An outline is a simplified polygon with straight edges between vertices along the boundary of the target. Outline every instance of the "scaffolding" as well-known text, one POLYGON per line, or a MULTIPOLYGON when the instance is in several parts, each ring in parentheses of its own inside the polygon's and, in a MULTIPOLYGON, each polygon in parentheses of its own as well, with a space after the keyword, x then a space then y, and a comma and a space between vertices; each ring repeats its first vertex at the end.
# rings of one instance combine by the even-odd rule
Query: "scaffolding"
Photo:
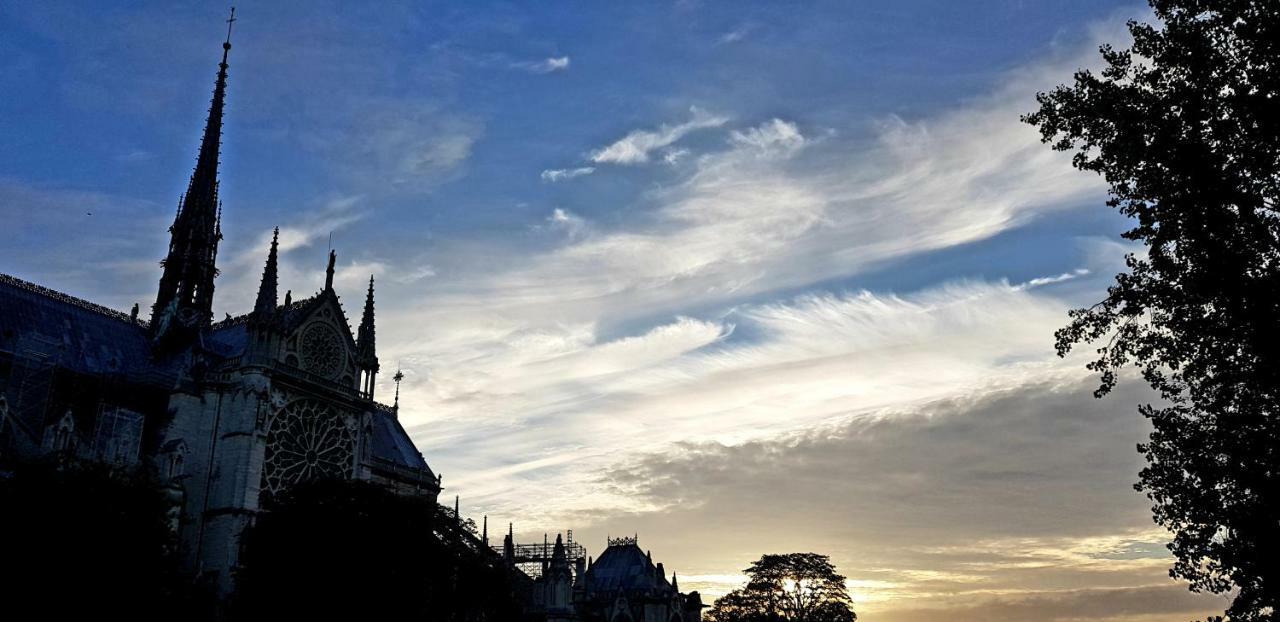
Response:
MULTIPOLYGON (((540 543, 513 543, 511 549, 512 557, 511 561, 522 571, 533 579, 541 576, 544 565, 550 564, 555 547, 554 540, 544 533, 544 541, 540 543)), ((573 540, 573 530, 567 530, 564 535, 563 542, 566 557, 571 568, 576 568, 577 560, 585 560, 587 555, 586 548, 573 540)), ((506 556, 505 544, 492 546, 496 553, 506 556)))

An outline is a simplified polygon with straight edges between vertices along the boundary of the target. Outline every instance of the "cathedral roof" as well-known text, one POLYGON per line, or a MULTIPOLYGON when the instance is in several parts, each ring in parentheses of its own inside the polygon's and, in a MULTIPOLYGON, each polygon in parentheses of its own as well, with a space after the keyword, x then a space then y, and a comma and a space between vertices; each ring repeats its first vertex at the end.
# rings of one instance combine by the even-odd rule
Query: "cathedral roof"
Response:
POLYGON ((152 357, 146 324, 123 313, 4 274, 0 274, 0 350, 8 350, 20 356, 35 356, 65 369, 87 374, 118 374, 145 385, 171 388, 179 373, 182 361, 177 359, 156 359, 152 357))
MULTIPOLYGON (((154 358, 151 354, 151 343, 146 323, 119 312, 0 272, 0 351, 7 351, 19 356, 38 359, 68 370, 86 374, 117 374, 140 384, 166 390, 173 388, 187 360, 183 357, 154 358)), ((394 414, 382 406, 374 409, 371 452, 375 458, 395 466, 422 472, 433 478, 425 461, 394 414)), ((227 358, 243 353, 247 342, 247 315, 228 319, 213 325, 204 346, 213 354, 227 358)), ((323 299, 322 294, 279 307, 286 330, 294 330, 323 299)), ((43 422, 28 422, 38 426, 43 422)))
MULTIPOLYGON (((248 343, 248 321, 252 313, 231 317, 213 324, 209 341, 205 344, 208 349, 223 357, 230 357, 242 354, 248 343)), ((288 333, 296 329, 300 324, 321 301, 321 295, 290 302, 288 306, 283 305, 277 306, 277 313, 281 314, 283 332, 288 333)))
POLYGON ((434 477, 421 454, 411 441, 407 433, 394 415, 381 409, 374 409, 371 452, 375 458, 385 460, 397 465, 420 471, 424 471, 434 477))
POLYGON ((647 554, 638 547, 634 540, 629 538, 618 541, 611 541, 609 545, 592 564, 586 573, 588 590, 596 592, 648 590, 658 588, 670 588, 669 584, 664 577, 659 577, 655 566, 647 554))

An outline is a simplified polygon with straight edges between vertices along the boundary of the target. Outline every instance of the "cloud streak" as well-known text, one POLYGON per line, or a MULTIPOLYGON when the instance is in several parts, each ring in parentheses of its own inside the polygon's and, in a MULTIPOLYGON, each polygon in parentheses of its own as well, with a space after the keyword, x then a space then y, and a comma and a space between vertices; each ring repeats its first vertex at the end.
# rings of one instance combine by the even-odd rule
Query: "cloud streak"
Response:
POLYGON ((570 56, 549 57, 539 61, 523 61, 511 63, 512 68, 526 71, 536 74, 547 74, 557 72, 566 71, 570 68, 571 62, 570 56))
POLYGON ((592 152, 589 159, 596 164, 609 164, 632 165, 648 162, 652 152, 673 144, 691 132, 702 129, 720 127, 729 121, 727 117, 712 114, 693 106, 690 120, 676 125, 662 125, 654 130, 635 130, 613 143, 592 152))
POLYGON ((589 175, 595 172, 595 167, 578 167, 580 168, 562 169, 550 169, 542 171, 540 176, 542 180, 550 182, 556 182, 573 179, 579 177, 589 175))

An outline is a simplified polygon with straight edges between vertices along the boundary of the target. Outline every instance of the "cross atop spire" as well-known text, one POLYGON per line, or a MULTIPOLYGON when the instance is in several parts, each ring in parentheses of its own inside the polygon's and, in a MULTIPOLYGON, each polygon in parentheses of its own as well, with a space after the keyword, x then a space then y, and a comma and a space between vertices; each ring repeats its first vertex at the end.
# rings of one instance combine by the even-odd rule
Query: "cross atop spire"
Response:
POLYGON ((228 26, 226 39, 224 43, 224 50, 230 50, 230 41, 233 23, 236 21, 235 14, 235 8, 233 5, 230 9, 230 16, 228 20, 226 20, 228 26))
POLYGON ((400 385, 405 376, 399 368, 393 377, 396 387, 393 408, 398 414, 399 402, 400 385))

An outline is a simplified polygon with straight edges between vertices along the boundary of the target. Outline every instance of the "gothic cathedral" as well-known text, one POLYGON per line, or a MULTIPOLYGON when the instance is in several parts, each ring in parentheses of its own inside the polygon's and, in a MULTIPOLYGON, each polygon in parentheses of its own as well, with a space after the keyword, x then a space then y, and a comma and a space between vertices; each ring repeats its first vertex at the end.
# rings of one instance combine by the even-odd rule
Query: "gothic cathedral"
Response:
POLYGON ((380 368, 375 345, 374 284, 371 276, 360 321, 354 336, 333 283, 335 257, 331 250, 324 289, 305 299, 278 298, 277 241, 271 242, 253 310, 215 323, 212 314, 222 210, 218 195, 218 165, 230 42, 225 42, 196 166, 170 230, 171 238, 149 321, 113 310, 0 273, 0 455, 28 456, 55 453, 124 466, 151 468, 167 481, 173 498, 182 553, 188 568, 228 593, 237 559, 239 534, 271 497, 294 483, 323 476, 378 482, 400 493, 436 500, 441 485, 398 421, 398 400, 390 406, 374 401, 375 378, 380 368))

